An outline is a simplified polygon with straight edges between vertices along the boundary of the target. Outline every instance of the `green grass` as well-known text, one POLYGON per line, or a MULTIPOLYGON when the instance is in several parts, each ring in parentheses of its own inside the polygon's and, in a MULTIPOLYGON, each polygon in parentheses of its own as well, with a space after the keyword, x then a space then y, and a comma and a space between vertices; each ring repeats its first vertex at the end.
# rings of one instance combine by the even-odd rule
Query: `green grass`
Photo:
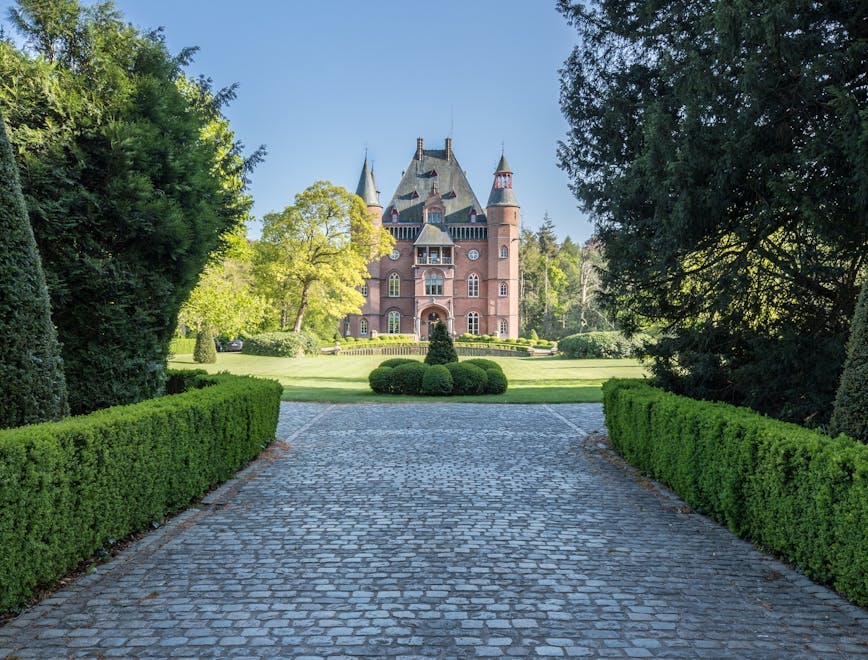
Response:
POLYGON ((254 356, 232 353, 218 353, 217 363, 213 365, 200 365, 194 362, 191 355, 179 355, 169 362, 171 368, 205 368, 210 372, 227 371, 234 374, 256 376, 278 380, 284 386, 283 400, 348 403, 369 402, 421 402, 548 403, 598 402, 602 400, 601 383, 611 378, 633 378, 642 376, 645 370, 633 359, 579 360, 544 357, 488 357, 501 365, 509 381, 509 389, 504 395, 486 395, 439 398, 373 394, 368 385, 367 375, 389 356, 325 356, 301 358, 283 358, 254 356))

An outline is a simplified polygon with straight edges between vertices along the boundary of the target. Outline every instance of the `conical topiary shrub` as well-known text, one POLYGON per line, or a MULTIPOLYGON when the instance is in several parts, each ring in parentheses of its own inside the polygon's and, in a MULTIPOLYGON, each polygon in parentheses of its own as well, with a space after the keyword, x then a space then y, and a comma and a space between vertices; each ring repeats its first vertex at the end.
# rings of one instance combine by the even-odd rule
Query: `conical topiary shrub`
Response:
POLYGON ((437 323, 432 330, 429 343, 428 352, 425 358, 425 363, 430 365, 445 364, 458 361, 458 357, 451 339, 448 334, 446 327, 443 323, 437 323))
POLYGON ((49 296, 40 258, 21 191, 19 177, 3 119, 0 115, 0 339, 0 429, 62 418, 68 414, 67 393, 56 329, 52 322, 49 296))
POLYGON ((215 363, 217 358, 216 353, 216 349, 213 331, 210 327, 206 326, 197 333, 193 356, 195 362, 199 363, 208 364, 215 363))
POLYGON ((851 331, 845 363, 830 422, 830 435, 843 433, 855 439, 868 443, 868 278, 862 286, 851 327, 851 331))

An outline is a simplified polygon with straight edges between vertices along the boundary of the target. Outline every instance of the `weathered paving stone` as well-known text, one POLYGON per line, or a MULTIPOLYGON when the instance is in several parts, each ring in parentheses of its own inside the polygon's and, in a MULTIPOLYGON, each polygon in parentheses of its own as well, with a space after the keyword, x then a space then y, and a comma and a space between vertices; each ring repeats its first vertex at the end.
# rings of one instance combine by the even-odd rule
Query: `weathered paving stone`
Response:
POLYGON ((278 436, 283 442, 201 503, 98 569, 0 627, 0 658, 111 657, 370 657, 374 658, 569 657, 868 657, 868 614, 753 549, 720 526, 690 511, 675 496, 635 475, 591 433, 604 428, 598 404, 544 406, 283 404, 278 436))

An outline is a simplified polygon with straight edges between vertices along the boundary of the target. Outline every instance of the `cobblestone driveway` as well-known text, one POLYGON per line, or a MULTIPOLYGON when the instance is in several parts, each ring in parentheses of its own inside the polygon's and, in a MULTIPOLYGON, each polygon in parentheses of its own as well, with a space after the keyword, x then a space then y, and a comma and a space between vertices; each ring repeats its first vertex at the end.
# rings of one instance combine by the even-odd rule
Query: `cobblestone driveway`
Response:
POLYGON ((0 657, 227 656, 433 656, 437 657, 524 656, 854 657, 868 654, 868 619, 866 613, 753 549, 632 473, 587 432, 602 428, 601 406, 357 405, 284 404, 278 437, 283 439, 237 479, 112 561, 0 628, 0 657))

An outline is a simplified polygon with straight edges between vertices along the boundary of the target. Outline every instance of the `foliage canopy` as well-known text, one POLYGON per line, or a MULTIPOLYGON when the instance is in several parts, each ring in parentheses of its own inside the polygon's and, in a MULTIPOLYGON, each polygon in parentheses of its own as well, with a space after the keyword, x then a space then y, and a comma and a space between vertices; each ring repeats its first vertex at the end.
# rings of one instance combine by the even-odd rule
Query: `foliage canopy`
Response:
POLYGON ((10 41, 0 41, 0 110, 5 111, 21 175, 22 187, 42 260, 61 343, 72 411, 77 412, 154 397, 162 388, 169 345, 181 305, 186 300, 210 254, 219 246, 220 236, 243 221, 251 202, 245 192, 245 173, 261 153, 245 161, 219 108, 235 94, 232 88, 214 93, 208 80, 187 80, 182 71, 194 52, 192 48, 170 56, 159 32, 143 34, 125 23, 109 1, 84 7, 76 0, 20 0, 10 14, 11 22, 27 41, 21 50, 10 41))
POLYGON ((671 390, 748 405, 786 420, 820 422, 827 419, 844 355, 844 339, 853 310, 868 239, 868 129, 865 75, 868 50, 862 6, 857 0, 823 3, 766 0, 751 3, 600 0, 583 3, 560 0, 559 9, 578 32, 580 42, 562 69, 561 106, 572 128, 559 147, 560 166, 569 174, 574 192, 593 216, 606 257, 605 302, 622 328, 632 332, 651 322, 665 324, 672 333, 651 350, 656 375, 671 390))

